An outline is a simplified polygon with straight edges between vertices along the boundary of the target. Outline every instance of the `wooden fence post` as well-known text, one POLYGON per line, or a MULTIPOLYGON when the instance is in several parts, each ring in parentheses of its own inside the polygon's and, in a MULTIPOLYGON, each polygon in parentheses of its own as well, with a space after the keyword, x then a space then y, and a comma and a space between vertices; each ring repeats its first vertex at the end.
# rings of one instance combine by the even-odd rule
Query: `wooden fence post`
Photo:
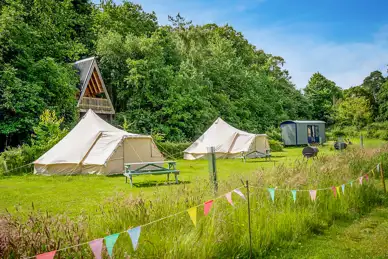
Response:
POLYGON ((216 160, 215 147, 208 147, 208 161, 209 169, 210 181, 212 182, 214 190, 214 194, 216 195, 218 191, 218 181, 217 177, 216 160))
POLYGON ((385 182, 383 169, 382 164, 380 161, 380 165, 379 170, 380 168, 380 174, 383 186, 384 192, 385 194, 386 192, 386 187, 385 182))

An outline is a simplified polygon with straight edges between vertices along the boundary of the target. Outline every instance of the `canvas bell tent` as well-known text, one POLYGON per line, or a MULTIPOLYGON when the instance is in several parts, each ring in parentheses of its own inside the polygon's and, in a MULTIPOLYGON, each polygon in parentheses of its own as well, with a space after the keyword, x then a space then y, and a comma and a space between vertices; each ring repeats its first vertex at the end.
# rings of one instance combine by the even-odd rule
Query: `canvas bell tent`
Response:
POLYGON ((217 158, 232 158, 244 156, 252 158, 253 157, 262 157, 270 151, 267 135, 263 134, 253 134, 235 128, 224 121, 220 118, 218 118, 205 133, 201 136, 189 147, 184 152, 184 158, 188 160, 193 160, 202 158, 208 153, 207 148, 214 146, 217 158))
POLYGON ((61 175, 78 174, 101 174, 106 175, 123 173, 125 163, 163 161, 163 156, 156 146, 151 136, 135 134, 129 133, 114 127, 102 119, 91 110, 89 110, 76 126, 58 143, 51 149, 34 162, 34 170, 35 174, 61 175))

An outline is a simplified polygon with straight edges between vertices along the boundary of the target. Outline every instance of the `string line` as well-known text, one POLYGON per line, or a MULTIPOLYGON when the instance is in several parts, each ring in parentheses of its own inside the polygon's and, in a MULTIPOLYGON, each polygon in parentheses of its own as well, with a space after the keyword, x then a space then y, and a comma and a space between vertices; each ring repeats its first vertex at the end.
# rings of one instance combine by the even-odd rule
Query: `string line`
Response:
MULTIPOLYGON (((188 211, 186 209, 173 214, 169 215, 150 222, 137 226, 138 227, 144 227, 164 220, 184 213, 188 211)), ((86 242, 75 245, 62 248, 55 250, 56 252, 61 251, 89 244, 90 240, 86 242)), ((242 186, 235 188, 234 189, 217 197, 212 199, 213 201, 221 198, 225 197, 225 194, 226 194, 240 188, 245 187, 243 184, 242 186)), ((291 191, 292 189, 279 188, 275 188, 276 190, 281 191, 291 191)), ((269 188, 250 185, 250 187, 252 187, 256 189, 267 189, 269 188)), ((369 174, 373 169, 371 169, 365 174, 352 181, 354 181, 369 174)), ((331 187, 327 187, 325 188, 313 189, 316 190, 330 190, 333 188, 331 187)), ((204 205, 204 203, 201 203, 197 205, 190 208, 196 208, 204 205)), ((304 189, 295 190, 298 191, 310 191, 311 189, 310 190, 304 189)), ((25 257, 25 259, 35 258, 36 256, 37 255, 29 257, 25 257)), ((127 230, 123 231, 115 234, 121 234, 127 232, 127 230)), ((347 185, 350 181, 346 183, 347 185)))

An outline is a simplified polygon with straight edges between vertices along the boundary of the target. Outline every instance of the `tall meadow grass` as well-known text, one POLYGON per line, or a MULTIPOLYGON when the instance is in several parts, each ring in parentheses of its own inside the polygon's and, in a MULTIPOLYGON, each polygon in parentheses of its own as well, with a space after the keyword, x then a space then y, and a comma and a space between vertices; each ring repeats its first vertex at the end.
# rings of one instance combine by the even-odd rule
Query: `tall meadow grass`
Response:
MULTIPOLYGON (((71 220, 63 216, 42 215, 38 212, 31 211, 26 224, 25 217, 10 214, 0 222, 8 230, 6 235, 0 237, 0 256, 15 258, 26 256, 32 256, 40 252, 48 251, 88 241, 151 222, 175 213, 184 212, 177 215, 143 227, 141 233, 138 249, 134 251, 128 234, 124 233, 120 235, 114 248, 114 258, 172 258, 249 258, 249 242, 247 201, 236 194, 232 194, 234 206, 230 205, 225 198, 216 199, 208 216, 203 216, 203 206, 197 207, 197 226, 195 227, 185 210, 214 198, 212 186, 206 181, 201 180, 188 185, 182 184, 176 188, 165 186, 155 187, 153 199, 147 199, 141 194, 131 197, 121 193, 109 198, 102 204, 100 213, 93 217, 80 216, 79 220, 71 220), (28 246, 28 241, 34 245, 28 246)), ((369 173, 370 179, 361 186, 356 179, 352 187, 347 183, 344 193, 335 199, 331 190, 318 190, 316 202, 311 201, 308 191, 298 191, 295 203, 290 190, 294 189, 307 190, 340 185, 367 173, 380 162, 388 165, 387 147, 379 149, 355 149, 342 152, 335 156, 324 156, 314 161, 304 161, 296 160, 292 167, 280 164, 273 168, 255 172, 243 180, 248 180, 250 185, 251 219, 253 252, 255 257, 266 256, 300 245, 299 243, 315 234, 320 234, 338 220, 354 220, 385 202, 385 197, 381 190, 377 177, 369 173), (276 190, 274 203, 270 198, 267 187, 276 187, 289 190, 276 190)), ((60 251, 60 258, 92 258, 92 254, 88 245, 60 251)), ((220 182, 217 196, 221 195, 242 185, 240 173, 236 172, 229 180, 220 182)), ((246 188, 239 188, 246 196, 246 188)), ((104 250, 104 259, 108 255, 104 250)))

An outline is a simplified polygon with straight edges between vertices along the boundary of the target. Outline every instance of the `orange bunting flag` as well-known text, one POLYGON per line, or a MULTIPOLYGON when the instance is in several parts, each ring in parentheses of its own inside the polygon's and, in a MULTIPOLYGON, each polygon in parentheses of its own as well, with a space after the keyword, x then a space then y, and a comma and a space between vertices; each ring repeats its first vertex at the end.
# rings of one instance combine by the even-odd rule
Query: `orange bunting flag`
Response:
POLYGON ((315 201, 316 200, 317 190, 311 190, 309 191, 311 199, 313 201, 315 201))
POLYGON ((187 210, 187 211, 194 225, 196 226, 197 218, 197 207, 194 207, 187 210))
POLYGON ((209 213, 213 203, 213 200, 210 200, 204 203, 204 214, 206 217, 209 213))
POLYGON ((53 251, 37 255, 36 258, 37 259, 53 259, 56 253, 56 249, 55 251, 53 251))
POLYGON ((337 190, 335 186, 331 186, 333 187, 331 188, 333 192, 334 197, 336 198, 337 196, 337 190))
POLYGON ((225 194, 225 196, 228 202, 233 206, 234 206, 232 199, 232 194, 233 193, 229 192, 225 194))

